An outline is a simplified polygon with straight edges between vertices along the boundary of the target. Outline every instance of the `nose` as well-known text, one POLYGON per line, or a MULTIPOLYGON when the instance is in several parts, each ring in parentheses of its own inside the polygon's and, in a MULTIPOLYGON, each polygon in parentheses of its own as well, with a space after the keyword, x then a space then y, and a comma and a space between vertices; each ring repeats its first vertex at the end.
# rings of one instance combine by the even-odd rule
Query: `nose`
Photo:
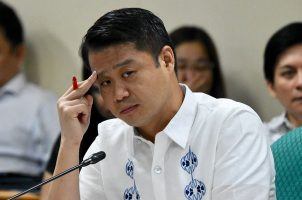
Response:
POLYGON ((114 100, 117 104, 118 103, 122 101, 126 98, 129 97, 129 92, 125 85, 121 83, 117 83, 119 82, 115 83, 114 90, 114 100))
POLYGON ((187 68, 186 71, 186 79, 188 80, 192 80, 195 75, 196 77, 196 70, 195 72, 193 68, 187 68))
POLYGON ((186 74, 185 70, 178 70, 177 74, 179 82, 183 83, 184 82, 187 80, 186 74))
POLYGON ((299 70, 298 70, 296 78, 295 85, 296 87, 295 88, 300 91, 302 91, 302 69, 301 69, 299 70))

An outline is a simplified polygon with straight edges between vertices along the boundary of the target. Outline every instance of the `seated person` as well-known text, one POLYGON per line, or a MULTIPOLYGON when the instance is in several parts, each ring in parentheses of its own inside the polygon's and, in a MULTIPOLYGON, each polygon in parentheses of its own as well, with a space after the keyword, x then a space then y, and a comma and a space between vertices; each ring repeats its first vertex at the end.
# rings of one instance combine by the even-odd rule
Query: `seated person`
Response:
POLYGON ((275 33, 273 35, 269 40, 266 46, 264 56, 264 71, 268 89, 271 95, 277 99, 281 103, 284 108, 284 112, 270 120, 266 125, 269 131, 270 142, 273 143, 286 133, 294 128, 302 125, 302 23, 292 23, 283 27, 275 33))
POLYGON ((210 36, 203 29, 195 27, 185 26, 177 29, 170 33, 170 36, 175 47, 176 56, 177 60, 177 74, 179 82, 187 84, 193 92, 203 92, 212 96, 216 98, 221 98, 226 97, 226 95, 224 83, 217 51, 216 50, 214 43, 210 36))
POLYGON ((98 127, 99 134, 86 153, 85 158, 95 152, 104 151, 107 155, 104 160, 75 171, 52 183, 48 200, 75 199, 99 199, 116 200, 121 199, 168 200, 193 199, 198 200, 213 199, 243 200, 252 199, 269 199, 269 193, 274 174, 272 155, 263 130, 263 125, 257 114, 249 106, 226 99, 217 99, 203 93, 194 93, 185 85, 179 84, 175 72, 175 61, 173 45, 161 19, 148 10, 137 8, 126 8, 111 11, 99 18, 87 32, 83 40, 81 51, 83 61, 93 72, 89 78, 80 83, 78 89, 69 88, 58 101, 58 109, 61 126, 61 142, 55 174, 79 163, 79 154, 78 149, 83 136, 88 127, 93 98, 85 94, 93 84, 97 85, 104 100, 104 104, 116 118, 104 121, 98 127))
POLYGON ((0 135, 0 189, 8 189, 23 190, 41 181, 43 173, 53 145, 57 137, 60 130, 56 110, 56 97, 52 94, 27 81, 21 66, 24 60, 25 50, 24 39, 22 25, 19 19, 13 9, 4 3, 0 1, 0 113, 2 113, 0 135))

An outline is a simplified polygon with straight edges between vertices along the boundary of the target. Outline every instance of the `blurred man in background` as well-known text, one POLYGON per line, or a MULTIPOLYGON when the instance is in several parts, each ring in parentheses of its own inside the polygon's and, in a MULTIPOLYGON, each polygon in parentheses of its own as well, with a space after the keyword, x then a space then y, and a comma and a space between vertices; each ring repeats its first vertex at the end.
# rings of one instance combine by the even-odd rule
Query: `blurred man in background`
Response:
POLYGON ((56 109, 56 97, 52 94, 27 81, 21 66, 24 60, 25 54, 24 34, 21 22, 13 9, 0 1, 0 111, 1 115, 0 118, 1 127, 0 132, 0 189, 10 189, 23 190, 41 181, 42 175, 52 147, 55 140, 60 131, 56 109))

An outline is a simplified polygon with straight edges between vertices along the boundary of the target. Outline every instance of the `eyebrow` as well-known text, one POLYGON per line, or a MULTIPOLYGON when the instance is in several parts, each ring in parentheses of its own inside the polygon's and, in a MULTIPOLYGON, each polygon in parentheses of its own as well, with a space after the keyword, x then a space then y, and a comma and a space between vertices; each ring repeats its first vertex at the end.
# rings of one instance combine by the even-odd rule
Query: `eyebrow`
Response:
MULTIPOLYGON (((112 68, 112 69, 116 69, 117 68, 122 67, 129 64, 134 62, 134 60, 130 58, 128 59, 127 59, 119 63, 115 64, 112 68)), ((101 71, 103 72, 98 73, 98 77, 106 76, 105 75, 106 71, 101 71)))
POLYGON ((296 68, 294 66, 289 64, 286 64, 279 67, 280 70, 284 69, 288 69, 291 68, 289 69, 296 68))
MULTIPOLYGON (((204 62, 211 61, 209 59, 205 58, 199 58, 193 61, 196 62, 204 62)), ((177 58, 177 61, 180 62, 186 62, 189 60, 185 58, 177 58)))

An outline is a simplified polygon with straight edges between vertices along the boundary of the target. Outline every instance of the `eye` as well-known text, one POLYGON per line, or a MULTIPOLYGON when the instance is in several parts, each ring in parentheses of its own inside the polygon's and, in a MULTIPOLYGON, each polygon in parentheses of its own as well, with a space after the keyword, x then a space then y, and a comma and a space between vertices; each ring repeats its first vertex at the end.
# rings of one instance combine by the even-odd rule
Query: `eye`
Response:
POLYGON ((127 71, 123 73, 122 72, 122 77, 125 78, 127 78, 135 73, 134 71, 127 71))
POLYGON ((295 71, 291 70, 289 70, 281 72, 281 76, 286 78, 290 78, 294 76, 295 75, 295 71))
POLYGON ((107 86, 112 82, 109 80, 105 80, 100 82, 100 86, 103 87, 107 86))

